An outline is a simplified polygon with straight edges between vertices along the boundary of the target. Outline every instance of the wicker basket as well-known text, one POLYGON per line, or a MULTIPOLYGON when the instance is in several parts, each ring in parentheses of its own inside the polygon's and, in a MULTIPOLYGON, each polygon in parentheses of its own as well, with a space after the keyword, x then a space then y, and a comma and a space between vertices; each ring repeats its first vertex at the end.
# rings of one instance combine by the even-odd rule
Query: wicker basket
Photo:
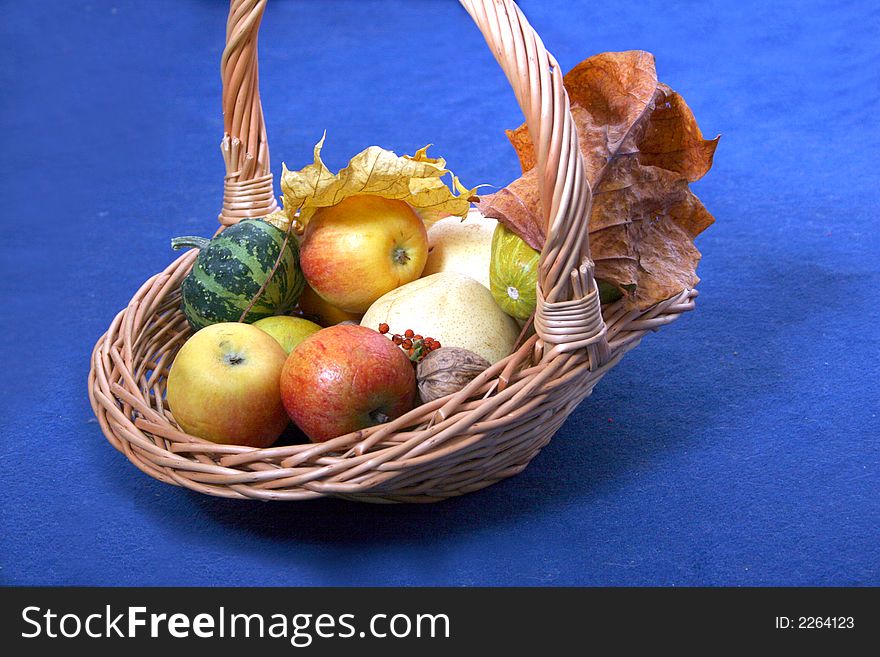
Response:
MULTIPOLYGON (((95 345, 88 395, 106 439, 145 473, 160 480, 216 496, 270 500, 294 500, 330 496, 377 502, 431 502, 474 491, 521 472, 606 372, 646 334, 693 308, 694 290, 686 290, 646 311, 629 311, 619 302, 601 309, 589 254, 587 226, 591 199, 560 68, 512 0, 460 0, 478 26, 514 90, 536 148, 543 209, 548 221, 547 240, 541 256, 534 336, 506 358, 487 369, 461 392, 420 406, 396 420, 320 443, 281 446, 262 449, 210 443, 182 432, 163 403, 166 375, 176 352, 191 333, 180 308, 179 284, 192 267, 197 251, 186 252, 163 271, 147 280, 95 345)), ((226 166, 221 224, 229 225, 247 217, 262 217, 276 209, 266 134, 258 90, 257 35, 266 0, 231 0, 222 69, 225 133, 221 147, 226 166)))

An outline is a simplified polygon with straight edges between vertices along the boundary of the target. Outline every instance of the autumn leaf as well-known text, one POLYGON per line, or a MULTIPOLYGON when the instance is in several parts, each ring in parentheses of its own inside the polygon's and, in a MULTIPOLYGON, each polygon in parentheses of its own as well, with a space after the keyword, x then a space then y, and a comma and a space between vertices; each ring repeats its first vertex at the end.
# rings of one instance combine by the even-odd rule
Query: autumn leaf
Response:
POLYGON ((320 158, 324 140, 323 136, 314 149, 314 163, 296 171, 290 171, 284 164, 281 179, 284 210, 267 218, 284 230, 294 218, 304 228, 317 208, 335 205, 350 196, 362 194, 375 195, 390 199, 404 200, 412 206, 428 224, 444 216, 453 215, 465 217, 472 201, 477 201, 476 188, 468 189, 447 169, 445 160, 427 156, 428 145, 411 156, 401 156, 377 146, 371 146, 353 157, 347 166, 334 175, 320 158), (441 178, 450 173, 454 192, 441 178))
POLYGON ((719 136, 712 140, 705 140, 690 109, 682 97, 667 86, 660 83, 654 101, 654 107, 638 145, 640 154, 639 160, 642 165, 661 167, 681 174, 690 182, 698 180, 704 176, 711 167, 719 136))
MULTIPOLYGON (((692 240, 715 220, 687 185, 703 176, 711 166, 718 138, 705 141, 691 111, 681 96, 657 80, 653 55, 642 51, 600 54, 583 61, 564 77, 593 200, 590 216, 590 249, 596 265, 596 277, 615 285, 623 294, 629 306, 643 309, 697 284, 696 269, 700 256, 692 240)), ((534 151, 525 125, 507 133, 525 171, 521 177, 495 194, 484 197, 477 206, 485 215, 502 221, 534 248, 542 249, 546 234, 546 218, 542 218, 534 151)))

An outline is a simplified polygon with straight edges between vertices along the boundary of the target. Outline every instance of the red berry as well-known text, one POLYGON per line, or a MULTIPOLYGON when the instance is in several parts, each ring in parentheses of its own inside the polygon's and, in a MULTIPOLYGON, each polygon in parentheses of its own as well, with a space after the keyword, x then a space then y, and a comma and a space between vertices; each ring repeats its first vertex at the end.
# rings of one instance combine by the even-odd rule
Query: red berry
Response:
POLYGON ((437 349, 441 348, 441 344, 440 342, 435 340, 433 343, 433 349, 437 349))
POLYGON ((423 340, 423 338, 421 335, 417 334, 416 333, 413 337, 414 340, 423 340))
POLYGON ((386 323, 380 323, 378 331, 382 334, 386 334, 389 332, 390 328, 388 324, 386 323))
POLYGON ((414 334, 414 332, 412 329, 408 329, 404 332, 404 336, 407 338, 413 338, 414 334))
POLYGON ((401 345, 403 341, 403 337, 398 334, 394 334, 392 338, 393 343, 397 345, 401 345))
POLYGON ((412 349, 413 344, 411 339, 407 339, 403 340, 402 345, 405 349, 409 350, 412 349))

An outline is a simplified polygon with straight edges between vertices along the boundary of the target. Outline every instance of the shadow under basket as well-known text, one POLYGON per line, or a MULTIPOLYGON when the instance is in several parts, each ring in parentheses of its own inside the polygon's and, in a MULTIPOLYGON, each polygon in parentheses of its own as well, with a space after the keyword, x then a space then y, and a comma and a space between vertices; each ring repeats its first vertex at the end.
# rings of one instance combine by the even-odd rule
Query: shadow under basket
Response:
MULTIPOLYGON (((180 284, 193 265, 198 251, 189 251, 143 284, 125 309, 118 314, 94 348, 89 379, 89 398, 105 438, 141 470, 156 479, 211 495, 264 500, 296 500, 328 496, 375 502, 432 502, 478 490, 522 471, 611 367, 645 335, 693 308, 696 291, 687 289, 646 310, 628 310, 622 300, 602 308, 593 276, 587 227, 591 197, 559 67, 512 0, 461 0, 503 69, 523 110, 536 153, 548 230, 539 275, 535 333, 512 354, 487 369, 461 391, 420 406, 393 421, 322 442, 259 448, 211 443, 181 431, 164 402, 166 378, 176 352, 192 333, 180 308, 180 284)), ((276 210, 265 127, 257 85, 257 35, 266 0, 232 0, 221 67, 225 132, 221 147, 226 164, 221 225, 227 226, 249 217, 262 217, 276 210)))

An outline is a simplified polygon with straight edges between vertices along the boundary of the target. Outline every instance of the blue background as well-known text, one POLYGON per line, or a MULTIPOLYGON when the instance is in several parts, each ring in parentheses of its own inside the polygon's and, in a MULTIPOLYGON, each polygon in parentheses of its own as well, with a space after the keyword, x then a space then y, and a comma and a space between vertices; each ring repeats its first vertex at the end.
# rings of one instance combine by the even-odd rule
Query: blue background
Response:
MULTIPOLYGON (((103 439, 87 402, 86 382, 91 346, 143 281, 174 258, 168 242, 173 235, 213 232, 221 195, 219 55, 223 45, 226 5, 221 1, 5 2, 0 9, 0 158, 2 389, 0 584, 491 585, 880 585, 880 464, 878 408, 878 275, 880 7, 876 2, 656 2, 521 2, 525 11, 566 70, 591 53, 639 48, 655 52, 661 78, 686 97, 707 136, 723 133, 714 170, 693 187, 718 220, 697 242, 704 255, 698 310, 648 338, 610 373, 524 473, 489 489, 438 505, 379 507, 332 500, 273 505, 210 498, 154 481, 138 472, 103 439)), ((261 32, 261 83, 275 170, 305 165, 322 130, 329 132, 325 154, 331 168, 372 143, 408 154, 429 141, 466 183, 506 184, 519 171, 502 131, 522 119, 505 81, 465 12, 453 1, 271 1, 261 32)))

